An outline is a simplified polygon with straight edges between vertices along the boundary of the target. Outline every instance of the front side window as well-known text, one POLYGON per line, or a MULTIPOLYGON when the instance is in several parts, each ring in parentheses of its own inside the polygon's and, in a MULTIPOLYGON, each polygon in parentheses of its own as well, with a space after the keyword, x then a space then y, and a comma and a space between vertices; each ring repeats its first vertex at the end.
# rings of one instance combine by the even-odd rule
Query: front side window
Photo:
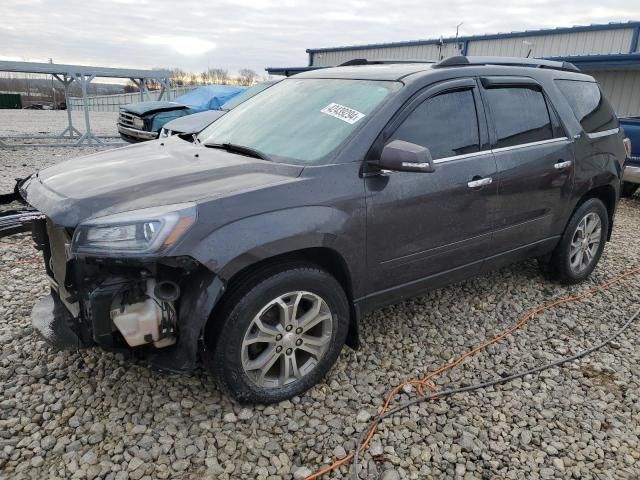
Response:
POLYGON ((197 139, 206 146, 231 144, 253 150, 272 160, 303 165, 323 163, 358 129, 368 121, 374 111, 393 92, 397 91, 402 85, 398 82, 337 79, 292 79, 283 80, 237 106, 200 133, 197 139))
POLYGON ((537 87, 498 87, 486 89, 486 97, 489 108, 492 114, 496 135, 496 148, 508 147, 546 140, 554 138, 553 128, 547 104, 543 94, 537 87))
POLYGON ((615 114, 612 108, 602 94, 596 82, 591 82, 568 80, 556 80, 556 84, 568 102, 580 124, 587 134, 599 132, 614 129, 618 127, 618 122, 615 114))
POLYGON ((434 159, 456 156, 479 151, 479 129, 475 104, 472 89, 441 94, 426 100, 412 111, 409 115, 397 129, 388 141, 401 140, 428 147, 434 159))

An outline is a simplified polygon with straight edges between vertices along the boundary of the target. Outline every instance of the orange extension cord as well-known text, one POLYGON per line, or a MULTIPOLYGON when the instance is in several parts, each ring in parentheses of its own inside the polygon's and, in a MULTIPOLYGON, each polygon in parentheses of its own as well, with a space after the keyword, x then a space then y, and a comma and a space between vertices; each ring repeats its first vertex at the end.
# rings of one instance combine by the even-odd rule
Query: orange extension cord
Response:
MULTIPOLYGON (((620 282, 630 276, 640 273, 640 267, 625 272, 578 295, 563 297, 548 304, 539 307, 529 312, 516 323, 489 340, 468 351, 450 363, 434 371, 423 378, 406 381, 394 387, 388 395, 379 415, 382 415, 387 412, 394 398, 401 389, 406 386, 415 386, 420 396, 425 396, 425 387, 434 392, 439 391, 431 381, 436 376, 461 364, 464 360, 491 345, 496 343, 521 328, 537 315, 560 305, 578 301, 608 288, 612 285, 620 282)), ((305 480, 315 480, 352 461, 354 452, 305 478, 305 480)), ((360 453, 366 450, 377 430, 379 423, 375 422, 371 427, 365 439, 357 448, 360 453)))
MULTIPOLYGON (((524 326, 537 315, 560 305, 576 302, 608 288, 612 285, 620 282, 630 276, 640 273, 640 267, 636 267, 577 295, 564 297, 530 311, 517 322, 489 340, 468 351, 450 363, 438 369, 421 379, 415 379, 404 382, 393 388, 386 398, 385 402, 378 415, 382 415, 388 411, 394 398, 401 389, 406 386, 415 386, 419 395, 425 396, 425 387, 436 393, 438 388, 430 381, 436 376, 459 365, 466 359, 491 345, 496 343, 524 326)), ((344 458, 308 476, 303 480, 315 480, 352 461, 354 454, 353 452, 344 458)), ((379 423, 375 422, 371 427, 365 439, 357 448, 359 452, 365 451, 369 445, 378 428, 379 423)), ((0 243, 9 243, 1 240, 0 243)), ((28 263, 26 261, 16 263, 28 263)))

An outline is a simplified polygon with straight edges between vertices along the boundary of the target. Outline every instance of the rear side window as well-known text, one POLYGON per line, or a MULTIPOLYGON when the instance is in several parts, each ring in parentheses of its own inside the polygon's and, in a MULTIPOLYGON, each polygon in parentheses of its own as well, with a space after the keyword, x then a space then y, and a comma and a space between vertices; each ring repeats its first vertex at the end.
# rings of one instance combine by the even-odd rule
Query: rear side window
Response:
POLYGON ((618 122, 614 112, 610 105, 601 92, 597 83, 571 80, 556 80, 556 84, 567 100, 580 124, 587 134, 599 132, 618 128, 618 122))
POLYGON ((411 112, 401 125, 397 128, 389 141, 396 140, 401 140, 428 147, 434 159, 461 155, 479 151, 479 129, 475 104, 472 90, 465 90, 440 94, 426 100, 411 112))
POLYGON ((543 94, 537 87, 497 87, 486 90, 486 96, 489 108, 492 114, 496 135, 496 148, 501 148, 541 141, 554 138, 554 130, 546 100, 543 94))

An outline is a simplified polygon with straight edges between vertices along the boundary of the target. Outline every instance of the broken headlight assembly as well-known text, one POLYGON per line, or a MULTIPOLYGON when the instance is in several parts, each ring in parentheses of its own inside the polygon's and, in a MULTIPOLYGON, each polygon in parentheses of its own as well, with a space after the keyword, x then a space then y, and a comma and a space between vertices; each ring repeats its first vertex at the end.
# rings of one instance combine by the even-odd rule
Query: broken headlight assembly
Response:
POLYGON ((185 203, 131 211, 90 219, 80 224, 75 230, 72 241, 71 250, 73 255, 104 256, 126 256, 154 254, 174 245, 195 222, 197 217, 196 205, 189 203, 185 203))

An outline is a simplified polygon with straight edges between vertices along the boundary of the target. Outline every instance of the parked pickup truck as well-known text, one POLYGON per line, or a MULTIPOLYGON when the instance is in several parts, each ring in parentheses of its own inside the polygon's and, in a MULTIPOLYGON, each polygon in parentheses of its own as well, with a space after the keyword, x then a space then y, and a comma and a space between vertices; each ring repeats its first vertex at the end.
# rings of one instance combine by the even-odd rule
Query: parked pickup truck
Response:
POLYGON ((623 182, 621 190, 621 196, 632 196, 640 186, 640 117, 619 118, 620 126, 623 128, 625 135, 631 142, 631 156, 626 160, 624 170, 623 182))
POLYGON ((272 80, 259 83, 249 88, 225 103, 218 110, 209 110, 202 112, 187 115, 167 122, 162 128, 159 135, 160 138, 165 138, 174 135, 179 135, 184 139, 194 141, 195 135, 233 108, 242 103, 275 84, 278 80, 272 80))
POLYGON ((219 110, 225 103, 246 90, 246 87, 238 87, 226 85, 207 85, 195 89, 177 98, 173 101, 151 101, 125 105, 121 108, 117 124, 120 137, 128 142, 133 143, 157 139, 160 131, 165 124, 171 120, 204 111, 219 110))

